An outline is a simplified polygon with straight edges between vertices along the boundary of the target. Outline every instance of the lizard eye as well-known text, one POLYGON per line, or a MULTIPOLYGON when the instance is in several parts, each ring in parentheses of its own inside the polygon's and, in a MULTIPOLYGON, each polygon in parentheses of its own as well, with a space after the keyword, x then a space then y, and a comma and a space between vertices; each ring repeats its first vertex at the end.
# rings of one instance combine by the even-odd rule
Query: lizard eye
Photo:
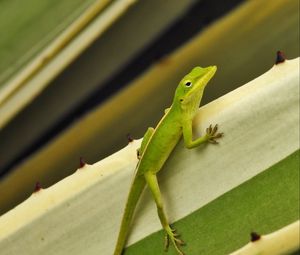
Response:
POLYGON ((191 87, 192 86, 192 82, 188 81, 185 83, 186 88, 187 87, 191 87))

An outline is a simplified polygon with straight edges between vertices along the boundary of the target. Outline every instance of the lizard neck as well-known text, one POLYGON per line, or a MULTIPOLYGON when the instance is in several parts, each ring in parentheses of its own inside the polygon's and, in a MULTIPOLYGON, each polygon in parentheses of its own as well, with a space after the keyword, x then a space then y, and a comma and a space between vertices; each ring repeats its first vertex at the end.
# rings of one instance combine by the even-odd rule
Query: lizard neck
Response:
MULTIPOLYGON (((200 102, 196 100, 192 100, 191 102, 186 103, 174 98, 172 105, 170 109, 170 114, 174 114, 180 118, 182 119, 189 120, 193 119, 199 108, 199 106, 200 102)), ((203 94, 199 95, 200 101, 202 96, 202 95, 203 94)))

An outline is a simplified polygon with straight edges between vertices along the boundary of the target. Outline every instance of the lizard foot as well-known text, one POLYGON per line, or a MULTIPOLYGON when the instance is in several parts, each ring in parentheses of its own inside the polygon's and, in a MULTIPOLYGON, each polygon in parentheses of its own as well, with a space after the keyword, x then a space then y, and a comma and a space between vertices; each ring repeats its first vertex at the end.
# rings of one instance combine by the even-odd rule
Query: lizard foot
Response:
POLYGON ((179 237, 179 234, 177 234, 175 229, 172 229, 169 225, 167 229, 166 228, 165 245, 165 251, 167 251, 169 246, 170 242, 171 241, 179 255, 184 255, 184 253, 180 250, 179 246, 181 246, 185 245, 184 241, 183 241, 177 237, 179 237))
POLYGON ((214 139, 218 139, 224 136, 224 133, 220 133, 216 132, 218 131, 218 125, 216 124, 213 128, 211 124, 206 130, 207 141, 213 144, 218 144, 218 142, 214 139))

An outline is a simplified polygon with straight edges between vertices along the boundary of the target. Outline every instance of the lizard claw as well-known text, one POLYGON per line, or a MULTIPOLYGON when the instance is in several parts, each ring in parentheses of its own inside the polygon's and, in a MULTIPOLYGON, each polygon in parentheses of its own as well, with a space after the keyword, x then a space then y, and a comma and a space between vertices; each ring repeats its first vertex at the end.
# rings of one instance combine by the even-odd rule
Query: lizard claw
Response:
POLYGON ((167 251, 169 246, 169 240, 170 242, 169 237, 166 233, 165 237, 164 248, 165 251, 167 251))
POLYGON ((213 128, 211 124, 206 130, 207 141, 210 143, 214 144, 218 144, 218 142, 214 139, 218 139, 224 136, 224 133, 217 133, 218 129, 218 125, 216 124, 213 128))
POLYGON ((177 237, 179 237, 179 234, 176 233, 176 230, 169 227, 170 228, 166 229, 165 244, 165 246, 164 244, 165 251, 167 251, 171 240, 175 248, 179 255, 184 255, 184 253, 180 250, 178 246, 182 246, 185 245, 184 241, 183 241, 177 237))

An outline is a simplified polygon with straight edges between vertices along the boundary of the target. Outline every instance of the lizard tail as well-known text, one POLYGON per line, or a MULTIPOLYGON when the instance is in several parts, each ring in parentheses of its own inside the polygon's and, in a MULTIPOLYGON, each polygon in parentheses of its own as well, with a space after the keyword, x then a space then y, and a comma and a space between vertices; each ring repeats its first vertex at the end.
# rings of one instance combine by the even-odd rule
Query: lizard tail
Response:
POLYGON ((131 186, 126 204, 122 220, 118 238, 117 241, 113 255, 121 255, 127 238, 127 236, 129 229, 133 216, 137 203, 144 188, 146 183, 145 179, 143 175, 138 176, 136 175, 131 186))

